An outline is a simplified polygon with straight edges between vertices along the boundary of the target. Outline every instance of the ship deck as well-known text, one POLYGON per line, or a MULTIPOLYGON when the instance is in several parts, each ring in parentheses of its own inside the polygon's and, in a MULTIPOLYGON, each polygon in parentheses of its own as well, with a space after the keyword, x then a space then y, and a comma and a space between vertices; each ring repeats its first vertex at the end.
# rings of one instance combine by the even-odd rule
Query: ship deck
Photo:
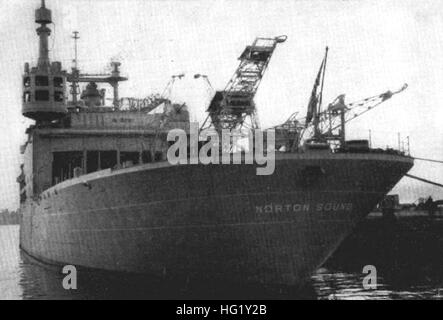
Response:
MULTIPOLYGON (((413 158, 409 156, 385 153, 333 153, 325 151, 314 151, 316 152, 296 153, 285 153, 277 152, 275 155, 275 161, 296 160, 311 160, 315 161, 322 160, 336 160, 387 161, 413 163, 413 158)), ((136 165, 126 168, 110 169, 110 168, 72 178, 59 183, 47 189, 42 193, 52 193, 58 190, 66 188, 77 184, 84 183, 111 176, 131 173, 139 171, 152 170, 176 166, 185 166, 182 164, 173 165, 166 161, 156 162, 136 165)))

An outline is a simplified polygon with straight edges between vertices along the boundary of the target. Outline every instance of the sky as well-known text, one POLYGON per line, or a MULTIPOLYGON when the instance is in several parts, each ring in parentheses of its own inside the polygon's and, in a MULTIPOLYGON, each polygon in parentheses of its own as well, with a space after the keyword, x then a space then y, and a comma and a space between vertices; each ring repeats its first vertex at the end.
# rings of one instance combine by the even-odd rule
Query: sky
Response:
MULTIPOLYGON (((251 44, 256 37, 288 36, 288 40, 277 47, 256 96, 259 121, 262 127, 269 127, 285 121, 295 111, 304 116, 315 77, 327 45, 329 50, 323 101, 329 103, 341 94, 346 94, 346 103, 400 88, 406 82, 409 89, 348 124, 348 138, 368 138, 370 129, 374 146, 397 146, 398 132, 403 140, 409 135, 411 155, 418 157, 443 160, 443 89, 443 2, 438 0, 407 1, 331 0, 325 1, 265 0, 177 0, 173 1, 125 0, 46 0, 46 6, 52 10, 53 23, 49 44, 51 61, 62 61, 64 68, 69 70, 72 64, 74 45, 71 36, 74 29, 80 32, 78 59, 81 72, 95 73, 109 71, 110 60, 120 60, 122 72, 130 79, 121 85, 120 95, 124 97, 144 97, 152 93, 162 92, 172 75, 185 73, 185 78, 175 83, 171 94, 176 99, 186 101, 192 110, 193 120, 204 121, 206 108, 210 95, 208 84, 202 78, 193 79, 195 73, 207 75, 213 88, 223 89, 238 65, 238 57, 246 45, 251 44)), ((19 147, 25 140, 24 130, 32 123, 21 115, 21 78, 25 61, 35 65, 38 54, 38 39, 35 32, 34 11, 39 5, 39 0, 0 0, 2 10, 0 22, 0 67, 2 71, 0 133, 0 208, 18 208, 18 187, 16 181, 21 161, 19 147)), ((435 198, 443 199, 443 189, 404 177, 391 193, 399 193, 401 201, 414 201, 420 197, 431 195, 435 198)), ((410 173, 443 184, 443 164, 417 161, 410 173)))

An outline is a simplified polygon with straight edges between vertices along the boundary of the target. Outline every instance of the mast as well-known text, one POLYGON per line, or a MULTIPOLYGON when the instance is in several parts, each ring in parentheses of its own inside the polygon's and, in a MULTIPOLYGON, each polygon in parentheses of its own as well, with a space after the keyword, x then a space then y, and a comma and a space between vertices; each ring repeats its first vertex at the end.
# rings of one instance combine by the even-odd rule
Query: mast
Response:
POLYGON ((321 110, 322 96, 324 84, 325 73, 327 58, 328 51, 328 47, 326 47, 325 54, 320 67, 316 78, 308 105, 308 109, 305 124, 307 128, 311 120, 314 130, 314 137, 319 138, 321 134, 320 127, 319 129, 321 110), (318 89, 320 85, 320 90, 318 89))
POLYGON ((319 95, 318 104, 317 110, 315 115, 314 120, 316 124, 316 136, 320 135, 319 134, 319 128, 318 128, 320 117, 322 102, 322 97, 324 84, 326 67, 327 61, 328 51, 328 47, 326 47, 322 74, 321 86, 319 95))
POLYGON ((41 2, 41 7, 35 11, 35 22, 41 24, 36 30, 39 37, 39 56, 37 66, 39 70, 44 71, 48 71, 50 67, 49 55, 48 42, 48 38, 52 30, 45 25, 52 23, 51 11, 45 7, 45 1, 43 0, 41 2))
POLYGON ((40 25, 36 30, 39 41, 39 53, 37 63, 35 67, 29 67, 29 63, 25 63, 23 78, 23 89, 22 112, 23 115, 36 121, 40 124, 45 124, 51 121, 63 118, 67 111, 65 102, 66 100, 65 90, 66 86, 66 74, 62 67, 61 62, 57 61, 51 62, 49 58, 48 39, 52 31, 46 26, 52 22, 51 10, 47 9, 44 0, 42 0, 40 8, 35 10, 35 22, 40 25))
POLYGON ((72 71, 72 82, 71 87, 72 101, 75 107, 77 105, 77 101, 78 91, 77 92, 78 86, 78 79, 79 75, 78 64, 78 44, 77 42, 80 37, 78 36, 79 32, 74 30, 72 38, 74 39, 74 55, 72 71))
POLYGON ((320 122, 321 106, 322 102, 322 97, 324 84, 325 74, 327 59, 328 51, 328 47, 326 47, 325 51, 325 55, 320 68, 319 73, 321 80, 320 90, 317 97, 316 98, 316 104, 314 107, 313 123, 314 127, 314 136, 315 138, 319 138, 321 133, 319 126, 320 122))
POLYGON ((96 83, 108 83, 113 89, 113 106, 116 111, 120 108, 119 89, 119 82, 127 80, 127 78, 120 75, 120 69, 121 63, 113 61, 111 64, 112 70, 110 74, 80 74, 78 67, 78 39, 80 39, 78 31, 74 31, 72 37, 74 40, 74 56, 72 70, 71 74, 69 74, 68 81, 71 82, 72 105, 77 106, 79 90, 79 83, 87 82, 96 83))
POLYGON ((73 62, 74 64, 74 68, 77 69, 78 65, 77 66, 78 60, 77 62, 78 54, 77 41, 80 37, 78 36, 79 32, 74 30, 72 38, 74 39, 74 58, 73 62))

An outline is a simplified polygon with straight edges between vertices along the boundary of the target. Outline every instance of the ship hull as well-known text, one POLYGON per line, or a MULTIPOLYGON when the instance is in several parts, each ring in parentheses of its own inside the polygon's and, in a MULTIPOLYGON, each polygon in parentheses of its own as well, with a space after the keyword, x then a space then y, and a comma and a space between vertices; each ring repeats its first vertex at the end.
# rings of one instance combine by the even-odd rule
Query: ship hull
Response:
POLYGON ((49 263, 151 275, 162 277, 205 281, 226 279, 231 282, 289 286, 300 285, 338 247, 340 243, 412 166, 412 159, 402 156, 382 154, 277 154, 274 175, 258 176, 254 165, 186 165, 172 166, 165 162, 145 165, 113 171, 107 170, 66 181, 47 190, 36 200, 29 200, 22 206, 21 247, 27 253, 36 258, 49 263))

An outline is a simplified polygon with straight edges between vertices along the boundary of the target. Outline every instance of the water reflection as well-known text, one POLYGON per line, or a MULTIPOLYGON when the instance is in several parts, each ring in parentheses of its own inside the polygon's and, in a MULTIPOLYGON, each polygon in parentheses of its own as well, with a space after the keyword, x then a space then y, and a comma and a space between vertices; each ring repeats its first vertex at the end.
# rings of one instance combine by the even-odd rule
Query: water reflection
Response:
POLYGON ((291 299, 295 297, 301 299, 315 299, 316 295, 311 285, 302 290, 284 289, 273 290, 243 285, 239 286, 227 283, 188 283, 184 281, 168 282, 150 277, 135 276, 127 274, 79 269, 77 273, 77 290, 65 290, 62 285, 63 275, 60 269, 41 264, 22 252, 21 257, 22 261, 20 265, 21 272, 19 283, 22 290, 21 298, 26 299, 291 299))
POLYGON ((443 218, 432 219, 428 217, 408 217, 400 219, 391 219, 371 218, 364 221, 355 231, 340 247, 326 263, 312 278, 312 283, 316 290, 319 299, 443 299, 443 218), (378 285, 376 290, 363 290, 363 278, 367 275, 362 273, 364 265, 372 265, 376 267, 378 285))
POLYGON ((376 290, 365 290, 362 285, 363 279, 363 275, 348 273, 336 272, 332 272, 322 267, 312 278, 313 283, 316 290, 318 299, 341 300, 389 300, 406 299, 410 300, 423 299, 439 299, 443 300, 443 290, 429 286, 414 286, 407 290, 394 290, 391 286, 384 284, 384 279, 378 276, 378 285, 376 290))

